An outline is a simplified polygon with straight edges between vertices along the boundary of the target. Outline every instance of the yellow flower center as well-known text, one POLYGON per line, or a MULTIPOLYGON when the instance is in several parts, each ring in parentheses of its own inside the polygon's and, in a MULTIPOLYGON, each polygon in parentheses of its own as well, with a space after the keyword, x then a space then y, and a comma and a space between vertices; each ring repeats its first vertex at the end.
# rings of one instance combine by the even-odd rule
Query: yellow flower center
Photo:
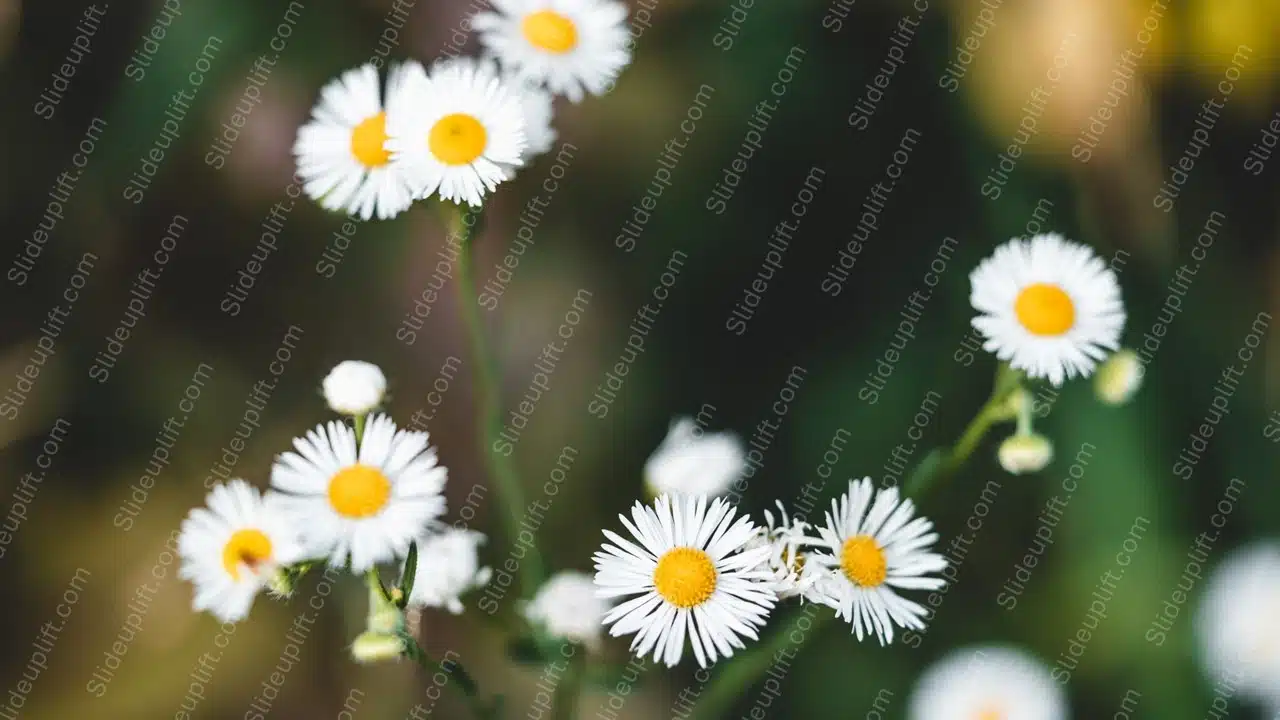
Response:
POLYGON ((575 23, 566 16, 550 10, 542 10, 528 15, 522 20, 522 32, 529 43, 540 50, 556 54, 563 54, 577 46, 577 33, 575 23))
POLYGON ((378 468, 360 464, 355 464, 342 469, 331 478, 328 489, 329 501, 334 510, 341 515, 351 518, 363 518, 376 514, 386 505, 391 493, 391 482, 378 468))
POLYGON ((1045 283, 1034 283, 1022 289, 1015 302, 1015 313, 1020 323, 1032 334, 1042 336, 1053 336, 1062 335, 1072 328, 1075 318, 1075 309, 1071 297, 1057 285, 1045 283))
POLYGON ((717 572, 711 559, 703 550, 687 547, 679 547, 666 552, 659 560, 653 574, 653 579, 657 592, 667 601, 679 608, 690 608, 702 604, 714 593, 717 581, 717 572))
POLYGON ((876 587, 883 583, 887 575, 887 562, 884 554, 871 536, 861 535, 847 539, 843 545, 841 555, 841 568, 850 581, 861 587, 876 587))
POLYGON ((272 558, 272 545, 270 540, 262 531, 255 529, 242 529, 236 531, 226 543, 223 550, 223 562, 225 570, 237 582, 240 578, 240 569, 242 565, 247 566, 251 572, 256 572, 259 564, 272 558))
POLYGON ((384 144, 388 137, 385 129, 386 121, 385 112, 380 112, 364 120, 353 129, 351 139, 351 151, 358 162, 367 168, 374 168, 386 165, 390 160, 390 153, 384 149, 384 144))
POLYGON ((429 149, 436 159, 447 165, 465 165, 471 163, 483 153, 487 144, 487 133, 484 127, 474 116, 463 113, 455 113, 446 116, 437 121, 429 132, 428 143, 429 149))

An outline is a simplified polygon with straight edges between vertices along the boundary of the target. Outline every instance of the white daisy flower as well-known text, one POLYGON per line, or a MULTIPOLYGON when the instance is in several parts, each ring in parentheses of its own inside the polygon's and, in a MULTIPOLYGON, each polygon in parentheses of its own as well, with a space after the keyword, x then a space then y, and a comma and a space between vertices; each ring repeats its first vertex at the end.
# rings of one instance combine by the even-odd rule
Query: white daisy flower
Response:
POLYGON ((779 513, 777 518, 768 510, 763 511, 767 526, 757 529, 757 536, 747 545, 751 548, 768 547, 770 552, 760 568, 771 573, 773 588, 780 600, 799 596, 823 604, 828 604, 810 592, 819 579, 834 572, 816 563, 809 563, 800 548, 812 542, 804 535, 810 525, 805 522, 792 520, 780 500, 776 502, 779 513))
POLYGON ((476 59, 465 56, 440 61, 440 68, 449 63, 459 65, 462 70, 477 71, 498 77, 512 94, 518 99, 523 122, 526 145, 521 155, 522 165, 508 167, 508 178, 513 177, 515 170, 529 163, 535 158, 550 149, 558 135, 551 124, 554 116, 554 99, 552 94, 530 80, 522 79, 511 73, 502 72, 493 58, 487 57, 476 59))
POLYGON ((945 584, 941 578, 925 577, 929 573, 941 571, 946 565, 945 557, 924 550, 939 537, 932 531, 932 522, 922 517, 913 519, 914 507, 910 499, 900 500, 897 487, 875 492, 870 477, 850 482, 848 492, 832 501, 832 510, 826 514, 826 523, 815 542, 825 547, 826 552, 812 552, 809 557, 812 561, 838 571, 818 580, 813 596, 834 609, 840 618, 850 623, 858 639, 874 630, 882 645, 892 642, 895 624, 915 630, 924 630, 925 608, 898 595, 898 589, 937 590, 945 584))
POLYGON ((322 391, 328 405, 335 412, 352 416, 363 415, 377 408, 381 402, 386 389, 386 378, 378 366, 364 361, 344 361, 333 368, 322 382, 322 391))
POLYGON ((480 33, 480 41, 487 51, 495 55, 505 68, 521 77, 535 81, 576 103, 584 97, 584 90, 597 96, 607 92, 620 72, 630 61, 629 36, 625 23, 627 16, 626 5, 615 0, 490 0, 497 12, 480 12, 472 20, 472 27, 480 33))
POLYGON ((757 530, 747 516, 737 516, 735 508, 720 498, 709 502, 705 496, 662 496, 649 508, 637 502, 631 510, 631 520, 619 515, 635 543, 605 529, 607 541, 593 557, 598 596, 607 599, 635 596, 612 608, 603 618, 613 637, 636 633, 630 649, 641 658, 653 650, 653 660, 662 659, 668 667, 677 665, 682 655, 687 634, 699 666, 704 667, 745 647, 741 637, 758 639, 757 631, 778 599, 770 586, 771 574, 758 568, 770 551, 768 547, 745 549, 757 530))
POLYGON ((1058 387, 1068 378, 1088 376, 1109 351, 1117 349, 1126 318, 1115 273, 1087 246, 1067 241, 1058 234, 1041 234, 1028 240, 1014 239, 1000 247, 971 273, 971 304, 982 314, 971 322, 986 338, 984 348, 1035 378, 1045 378, 1058 387))
POLYGON ((1197 612, 1196 631, 1202 662, 1207 673, 1215 682, 1229 683, 1243 695, 1259 701, 1280 704, 1280 599, 1280 542, 1262 541, 1239 548, 1228 555, 1208 578, 1203 601, 1197 612))
POLYGON ((247 616, 256 594, 270 583, 272 578, 282 567, 303 559, 302 549, 295 532, 270 494, 264 499, 257 490, 242 479, 234 479, 224 485, 218 485, 207 495, 206 508, 193 509, 182 524, 177 548, 182 561, 179 575, 195 584, 193 606, 196 611, 208 610, 222 622, 236 622, 247 616))
POLYGON ((597 596, 594 582, 590 574, 574 571, 562 571, 551 577, 539 588, 534 597, 522 610, 523 616, 532 624, 540 626, 551 636, 564 639, 593 648, 598 648, 601 641, 603 619, 609 608, 607 602, 597 596))
POLYGON ((395 114, 407 98, 402 91, 405 67, 390 69, 385 103, 381 100, 378 73, 373 65, 367 64, 344 73, 321 90, 320 99, 312 111, 311 120, 299 130, 293 149, 306 194, 328 210, 344 210, 367 221, 375 213, 379 219, 391 218, 408 208, 413 203, 413 193, 386 148, 388 114, 395 114))
POLYGON ((402 111, 388 115, 387 128, 389 139, 386 146, 395 162, 402 164, 402 171, 416 197, 425 198, 435 193, 445 200, 479 206, 483 195, 511 176, 510 168, 520 165, 526 142, 519 96, 489 66, 476 63, 447 60, 436 64, 429 73, 418 63, 407 63, 403 84, 406 100, 402 111))
POLYGON ((673 421, 665 438, 649 457, 644 468, 645 483, 652 496, 680 493, 713 497, 726 493, 734 481, 740 478, 745 466, 745 452, 741 441, 736 435, 726 432, 702 434, 692 418, 684 417, 673 421))
POLYGON ((1067 697, 1061 686, 1053 680, 1048 668, 1038 660, 1017 649, 999 646, 967 647, 953 652, 929 668, 916 684, 908 704, 907 720, 1068 720, 1067 697))
POLYGON ((470 591, 485 586, 491 575, 491 568, 479 566, 478 547, 486 542, 486 537, 481 533, 473 530, 448 527, 441 531, 418 540, 418 559, 409 604, 415 607, 442 607, 454 614, 461 614, 464 609, 460 597, 470 591))
POLYGON ((280 502, 296 523, 312 556, 328 555, 331 566, 340 567, 350 560, 352 572, 361 573, 379 562, 388 562, 407 553, 410 542, 429 528, 446 511, 442 492, 447 476, 446 468, 437 465, 436 449, 429 447, 427 433, 397 430, 391 418, 377 414, 369 420, 358 448, 353 428, 336 420, 308 432, 306 437, 293 440, 296 451, 279 455, 272 469, 271 485, 285 495, 280 502))

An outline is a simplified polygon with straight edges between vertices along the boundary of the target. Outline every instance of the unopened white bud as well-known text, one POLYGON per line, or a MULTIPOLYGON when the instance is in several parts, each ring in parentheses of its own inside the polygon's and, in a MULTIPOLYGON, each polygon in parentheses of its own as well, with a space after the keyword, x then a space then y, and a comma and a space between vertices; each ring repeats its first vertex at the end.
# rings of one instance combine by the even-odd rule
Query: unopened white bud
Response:
POLYGON ((371 363, 360 361, 344 361, 333 368, 322 382, 322 390, 327 403, 332 410, 338 413, 355 416, 363 415, 377 408, 382 401, 386 388, 386 379, 379 367, 371 363))
POLYGON ((366 631, 357 636, 351 648, 352 655, 356 662, 366 664, 391 660, 396 660, 404 654, 407 648, 405 641, 397 635, 370 631, 366 631))
POLYGON ((1143 367, 1136 353, 1128 349, 1123 349, 1111 355, 1099 368, 1094 379, 1094 388, 1098 399, 1109 405, 1116 406, 1126 403, 1140 387, 1143 373, 1143 367))
POLYGON ((1043 469, 1051 462, 1053 454, 1051 442, 1044 436, 1032 433, 1012 435, 1002 442, 998 450, 998 459, 1002 467, 1008 472, 1015 475, 1038 472, 1043 469))

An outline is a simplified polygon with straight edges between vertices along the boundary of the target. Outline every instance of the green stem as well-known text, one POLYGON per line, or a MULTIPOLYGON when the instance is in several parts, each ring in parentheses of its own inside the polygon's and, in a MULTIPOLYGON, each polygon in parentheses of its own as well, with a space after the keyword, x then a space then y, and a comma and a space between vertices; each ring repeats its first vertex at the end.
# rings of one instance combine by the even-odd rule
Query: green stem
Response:
MULTIPOLYGON (((460 236, 458 281, 459 301, 474 360, 478 365, 475 390, 480 407, 480 451, 490 475, 499 487, 499 498, 504 506, 502 514, 509 542, 515 542, 521 531, 521 518, 526 506, 520 481, 514 464, 509 457, 493 449, 503 431, 499 375, 496 360, 488 346, 477 300, 473 258, 474 243, 473 233, 480 223, 479 216, 469 227, 464 220, 467 212, 454 205, 449 217, 449 233, 460 236)), ((536 547, 530 547, 522 564, 524 572, 520 574, 523 597, 531 598, 542 578, 541 560, 536 547)))
POLYGON ((461 664, 454 660, 438 661, 430 657, 414 638, 405 633, 400 635, 406 644, 406 654, 417 663, 429 676, 439 671, 447 673, 453 681, 444 683, 456 688, 465 698, 472 715, 479 720, 488 720, 499 717, 496 703, 488 704, 481 696, 478 685, 461 664))
POLYGON ((365 430, 366 415, 362 414, 354 417, 354 430, 357 448, 358 448, 363 436, 364 428, 365 430))
POLYGON ((574 657, 570 659, 565 675, 555 689, 552 701, 552 720, 574 720, 577 716, 577 709, 581 694, 582 684, 585 668, 585 649, 580 647, 574 657))
POLYGON ((949 452, 944 463, 935 477, 949 475, 962 466, 969 458, 996 421, 995 401, 992 397, 971 421, 949 452))
POLYGON ((744 652, 737 654, 722 670, 715 674, 695 705, 694 717, 700 720, 709 720, 724 717, 733 705, 743 698, 743 694, 753 686, 755 682, 775 664, 780 653, 788 657, 788 662, 798 653, 806 639, 821 632, 824 625, 835 617, 834 613, 825 609, 813 617, 808 629, 801 632, 800 643, 792 637, 799 629, 799 619, 806 616, 806 606, 792 608, 785 619, 778 623, 776 631, 765 641, 744 652))
POLYGON ((1017 418, 1016 434, 1020 436, 1027 436, 1031 435, 1033 431, 1032 422, 1032 410, 1030 402, 1024 402, 1018 411, 1017 418))
POLYGON ((913 473, 904 490, 907 496, 917 500, 938 482, 951 476, 967 462, 993 425, 1011 419, 1009 408, 1009 396, 1021 387, 1021 373, 1012 369, 1005 363, 1000 363, 991 394, 983 406, 971 420, 955 443, 934 462, 932 457, 927 457, 913 473))

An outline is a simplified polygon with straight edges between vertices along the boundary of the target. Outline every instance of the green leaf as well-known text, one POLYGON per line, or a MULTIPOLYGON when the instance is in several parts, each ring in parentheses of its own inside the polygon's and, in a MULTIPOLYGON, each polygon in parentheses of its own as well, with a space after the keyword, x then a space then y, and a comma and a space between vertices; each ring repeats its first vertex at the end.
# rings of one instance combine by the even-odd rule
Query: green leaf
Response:
POLYGON ((415 582, 416 572, 418 557, 418 549, 415 541, 411 541, 405 563, 403 574, 400 583, 400 596, 396 602, 397 607, 403 610, 406 606, 415 582))
POLYGON ((370 587, 375 588, 384 602, 391 603, 391 593, 383 582, 381 577, 378 572, 376 567, 368 569, 368 578, 370 582, 370 587))

